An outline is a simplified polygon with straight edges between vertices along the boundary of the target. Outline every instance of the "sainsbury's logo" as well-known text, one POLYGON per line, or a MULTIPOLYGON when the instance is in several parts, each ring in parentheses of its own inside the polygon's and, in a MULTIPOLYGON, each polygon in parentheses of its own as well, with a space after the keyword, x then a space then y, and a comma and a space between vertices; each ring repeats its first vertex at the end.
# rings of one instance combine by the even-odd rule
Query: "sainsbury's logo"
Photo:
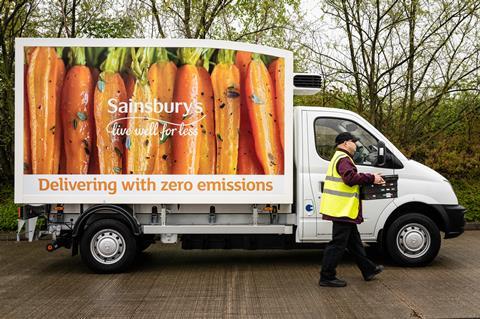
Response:
POLYGON ((109 109, 108 110, 109 113, 126 113, 131 116, 138 113, 156 113, 177 114, 181 112, 184 118, 192 114, 203 114, 203 106, 201 102, 192 101, 190 104, 185 102, 161 102, 154 98, 152 102, 136 102, 129 98, 129 102, 118 102, 118 100, 114 98, 108 100, 109 109))
POLYGON ((198 129, 196 124, 205 118, 203 110, 203 106, 201 102, 193 102, 189 103, 183 102, 159 102, 156 98, 151 102, 136 102, 131 99, 127 102, 119 102, 116 98, 108 99, 108 113, 115 114, 122 113, 128 116, 115 119, 108 123, 106 129, 108 133, 114 136, 129 136, 133 135, 140 136, 146 136, 159 135, 161 139, 177 134, 182 135, 198 135, 198 129), (152 113, 157 115, 164 114, 181 114, 182 121, 178 122, 168 121, 158 116, 153 117, 152 113), (143 125, 140 127, 124 126, 125 120, 130 121, 136 119, 140 119, 143 125))

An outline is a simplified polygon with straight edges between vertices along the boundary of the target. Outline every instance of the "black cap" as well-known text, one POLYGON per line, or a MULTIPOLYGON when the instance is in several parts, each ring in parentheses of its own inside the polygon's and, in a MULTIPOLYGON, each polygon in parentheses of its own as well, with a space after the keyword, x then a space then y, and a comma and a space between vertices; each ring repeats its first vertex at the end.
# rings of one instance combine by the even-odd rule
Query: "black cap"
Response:
POLYGON ((351 141, 356 142, 360 139, 357 138, 349 132, 342 132, 336 136, 335 141, 336 145, 342 144, 342 143, 346 141, 351 141))

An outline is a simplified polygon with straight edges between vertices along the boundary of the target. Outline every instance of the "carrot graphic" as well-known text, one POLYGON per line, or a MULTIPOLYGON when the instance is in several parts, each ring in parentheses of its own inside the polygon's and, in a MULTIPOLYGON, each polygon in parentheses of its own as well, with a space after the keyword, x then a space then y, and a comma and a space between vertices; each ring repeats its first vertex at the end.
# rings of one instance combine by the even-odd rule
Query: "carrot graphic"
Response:
POLYGON ((200 77, 200 92, 199 101, 202 105, 203 109, 203 118, 200 125, 201 147, 200 155, 199 174, 215 174, 216 164, 216 146, 214 104, 214 96, 210 74, 208 73, 210 58, 214 51, 214 49, 208 49, 202 57, 203 61, 203 66, 197 66, 200 77))
MULTIPOLYGON (((101 61, 101 56, 106 52, 106 48, 97 47, 85 48, 86 61, 91 73, 93 81, 93 91, 97 84, 100 72, 98 68, 99 66, 99 61, 101 61)), ((93 133, 91 137, 91 145, 93 145, 91 152, 90 161, 88 171, 89 174, 99 174, 100 172, 98 154, 98 150, 96 146, 96 130, 93 106, 90 111, 92 111, 90 117, 92 120, 91 124, 92 128, 91 129, 93 133)))
POLYGON ((109 48, 108 56, 101 66, 101 70, 94 94, 94 112, 97 142, 97 147, 99 159, 100 174, 122 174, 122 159, 124 152, 122 141, 122 136, 114 134, 111 130, 113 125, 113 121, 122 127, 121 119, 125 117, 125 113, 118 112, 108 112, 112 111, 108 104, 109 100, 117 105, 121 102, 126 102, 127 95, 124 82, 119 72, 124 63, 126 52, 126 48, 109 48))
POLYGON ((236 65, 240 72, 241 84, 241 113, 238 157, 238 174, 254 175, 263 174, 263 169, 258 160, 254 146, 254 141, 248 111, 245 90, 245 82, 247 70, 251 60, 252 60, 252 53, 241 51, 236 52, 236 65))
POLYGON ((88 173, 89 162, 92 151, 93 121, 93 88, 94 90, 93 78, 90 70, 86 65, 84 48, 74 47, 70 49, 71 66, 66 75, 62 92, 62 114, 64 141, 64 149, 66 157, 66 174, 84 174, 88 173))
POLYGON ((173 136, 173 159, 172 174, 197 174, 199 167, 201 142, 200 135, 200 123, 201 115, 196 112, 196 106, 198 105, 200 93, 200 76, 196 64, 202 52, 202 49, 196 48, 180 48, 178 54, 182 66, 177 69, 177 78, 175 84, 174 97, 174 101, 180 103, 178 110, 173 117, 173 121, 178 124, 177 129, 173 136), (189 110, 184 107, 188 104, 189 110))
POLYGON ((284 58, 277 58, 271 63, 268 68, 271 78, 273 82, 275 97, 275 111, 277 122, 278 131, 280 135, 281 141, 282 149, 284 149, 284 97, 285 69, 284 58))
POLYGON ((234 62, 234 51, 230 50, 220 50, 218 54, 218 63, 215 67, 211 75, 215 101, 215 131, 217 139, 217 163, 216 174, 237 174, 238 149, 240 118, 240 73, 234 62))
POLYGON ((274 119, 275 119, 273 84, 266 67, 257 54, 254 54, 253 59, 250 63, 247 71, 246 82, 247 105, 255 144, 255 148, 257 156, 266 174, 273 175, 283 174, 283 170, 284 162, 280 139, 274 119))
MULTIPOLYGON (((151 65, 148 71, 148 79, 152 92, 153 97, 157 99, 158 102, 170 104, 173 100, 174 89, 177 70, 175 63, 169 60, 167 52, 163 47, 156 50, 155 62, 151 65)), ((165 124, 167 122, 171 122, 172 116, 164 110, 164 111, 159 114, 159 119, 166 122, 161 123, 159 127, 159 138, 156 161, 155 162, 153 174, 170 174, 171 170, 173 154, 172 145, 172 137, 165 132, 162 136, 163 128, 167 128, 170 126, 165 124)))
MULTIPOLYGON (((31 174, 31 143, 30 134, 31 136, 30 127, 30 121, 29 110, 27 90, 26 81, 24 81, 24 138, 24 142, 23 146, 24 152, 24 174, 31 174)), ((25 62, 24 67, 24 79, 28 78, 27 77, 28 66, 25 62)))
POLYGON ((48 47, 37 47, 31 52, 30 63, 27 73, 27 90, 30 120, 31 140, 32 174, 57 174, 59 167, 61 144, 62 129, 60 112, 61 98, 61 90, 63 83, 65 72, 65 67, 60 55, 61 49, 57 52, 54 48, 48 47))
POLYGON ((126 140, 127 167, 127 174, 152 174, 156 159, 159 141, 159 137, 158 133, 154 132, 154 128, 159 125, 159 114, 154 111, 153 107, 149 111, 145 106, 149 103, 153 105, 154 99, 147 75, 150 64, 151 65, 155 52, 155 48, 140 48, 136 50, 132 48, 132 70, 136 78, 132 99, 132 104, 137 105, 136 109, 129 113, 128 126, 130 133, 126 140))

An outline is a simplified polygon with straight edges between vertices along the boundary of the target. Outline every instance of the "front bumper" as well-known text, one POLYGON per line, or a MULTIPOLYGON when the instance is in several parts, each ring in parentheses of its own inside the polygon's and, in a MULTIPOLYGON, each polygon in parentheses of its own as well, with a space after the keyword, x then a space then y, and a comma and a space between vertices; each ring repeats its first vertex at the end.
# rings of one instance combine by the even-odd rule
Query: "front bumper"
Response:
POLYGON ((441 213, 443 217, 445 225, 445 239, 458 237, 460 235, 464 232, 465 220, 464 216, 466 212, 466 210, 463 206, 459 205, 436 205, 436 207, 441 213))

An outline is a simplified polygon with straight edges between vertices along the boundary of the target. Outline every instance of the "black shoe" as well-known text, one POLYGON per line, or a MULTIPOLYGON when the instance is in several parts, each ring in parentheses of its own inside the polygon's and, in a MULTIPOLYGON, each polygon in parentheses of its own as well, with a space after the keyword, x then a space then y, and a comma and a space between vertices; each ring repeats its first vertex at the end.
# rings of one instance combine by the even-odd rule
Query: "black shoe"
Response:
POLYGON ((347 284, 347 282, 343 280, 336 278, 335 278, 331 280, 320 279, 319 284, 320 286, 327 287, 345 287, 347 284))
POLYGON ((380 273, 384 270, 384 266, 382 265, 377 265, 374 270, 373 273, 363 277, 365 281, 370 281, 374 279, 374 277, 380 273))

